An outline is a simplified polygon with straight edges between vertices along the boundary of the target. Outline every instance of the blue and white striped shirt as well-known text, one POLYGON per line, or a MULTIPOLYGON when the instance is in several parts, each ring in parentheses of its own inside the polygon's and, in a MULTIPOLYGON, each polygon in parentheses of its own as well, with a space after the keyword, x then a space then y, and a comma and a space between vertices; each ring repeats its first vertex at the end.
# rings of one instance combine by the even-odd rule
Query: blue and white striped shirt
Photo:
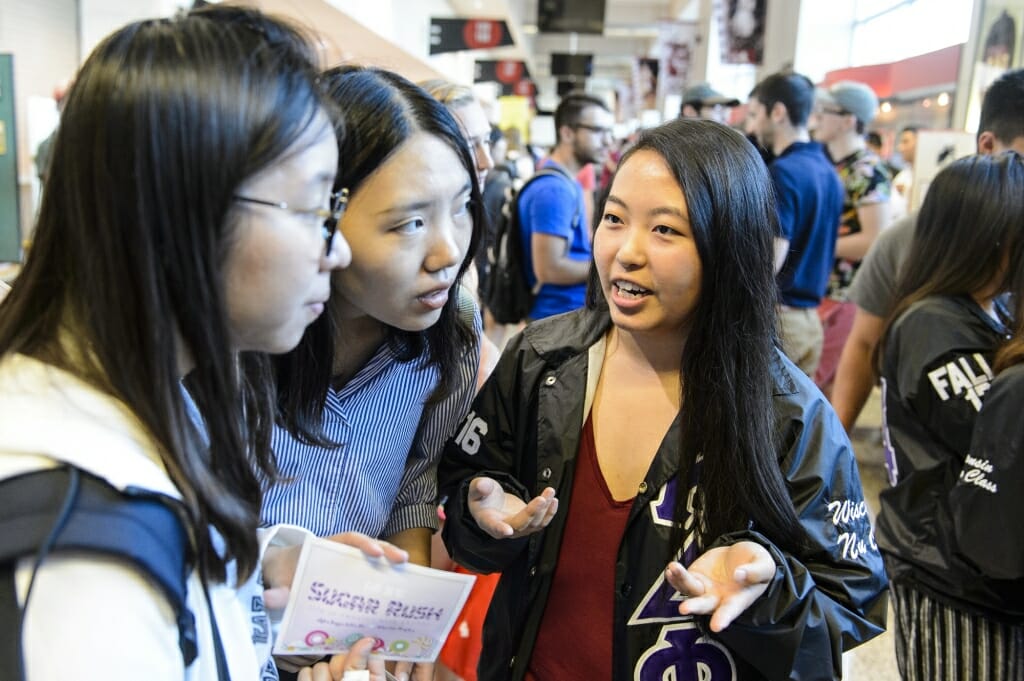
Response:
MULTIPOLYGON (((341 446, 332 450, 301 443, 282 428, 275 428, 271 442, 280 470, 280 480, 264 493, 262 516, 263 524, 291 523, 303 527, 321 537, 347 531, 358 531, 374 537, 388 537, 407 529, 438 526, 436 467, 444 446, 468 411, 474 394, 480 350, 478 340, 460 359, 450 394, 428 408, 424 405, 438 383, 438 368, 426 366, 424 357, 401 363, 385 344, 342 390, 329 389, 323 420, 323 432, 341 446)), ((480 338, 479 315, 473 310, 474 338, 480 338)))

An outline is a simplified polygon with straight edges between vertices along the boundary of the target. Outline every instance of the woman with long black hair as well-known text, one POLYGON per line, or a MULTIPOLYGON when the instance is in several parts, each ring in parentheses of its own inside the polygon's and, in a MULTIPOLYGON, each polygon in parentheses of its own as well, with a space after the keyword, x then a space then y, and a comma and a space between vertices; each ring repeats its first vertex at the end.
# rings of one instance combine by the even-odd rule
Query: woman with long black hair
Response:
MULTIPOLYGON (((81 68, 63 114, 31 252, 0 312, 0 497, 8 502, 18 489, 46 490, 28 501, 43 509, 36 520, 5 506, 4 550, 40 521, 48 536, 14 554, 13 567, 3 561, 3 677, 39 681, 61 679, 238 681, 275 678, 264 597, 280 606, 295 568, 297 553, 281 544, 303 539, 304 533, 258 532, 262 480, 277 473, 269 447, 275 399, 266 354, 291 350, 328 303, 331 271, 350 262, 349 246, 336 230, 342 204, 331 192, 338 163, 334 111, 318 85, 313 49, 296 29, 253 10, 217 5, 172 19, 134 22, 104 39, 81 68), (138 543, 121 546, 116 532, 157 516, 168 521, 138 543), (92 515, 109 507, 123 514, 92 515)), ((338 537, 374 555, 402 561, 405 553, 363 536, 338 537)))
POLYGON ((594 264, 586 309, 530 324, 509 346, 444 455, 439 475, 448 514, 443 536, 455 561, 479 572, 503 572, 486 621, 479 677, 488 681, 502 679, 839 678, 843 651, 880 633, 885 611, 884 579, 849 442, 823 395, 776 347, 772 247, 776 218, 769 178, 754 149, 739 133, 709 121, 679 120, 644 132, 619 164, 594 237, 594 264))
POLYGON ((928 191, 899 281, 896 306, 885 327, 878 351, 884 398, 884 442, 891 487, 881 493, 877 529, 894 597, 897 662, 903 679, 1009 679, 1024 675, 1024 640, 1019 622, 1024 609, 1019 590, 1015 595, 993 577, 982 578, 969 562, 982 557, 957 545, 956 522, 979 522, 951 509, 949 498, 962 469, 976 456, 972 445, 977 417, 989 398, 993 375, 993 359, 1011 335, 1012 316, 1005 305, 1007 292, 1019 307, 1024 287, 1024 163, 1015 151, 997 156, 974 156, 955 161, 936 176, 928 191))

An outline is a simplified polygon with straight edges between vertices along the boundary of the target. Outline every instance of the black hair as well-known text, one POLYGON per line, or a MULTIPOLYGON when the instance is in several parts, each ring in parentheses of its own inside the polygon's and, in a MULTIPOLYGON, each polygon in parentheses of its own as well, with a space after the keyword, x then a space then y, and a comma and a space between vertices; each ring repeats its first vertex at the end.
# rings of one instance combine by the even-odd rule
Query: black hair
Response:
POLYGON ((902 127, 900 131, 901 135, 908 132, 916 135, 920 131, 920 126, 915 124, 909 124, 902 127))
POLYGON ((610 111, 606 103, 600 98, 580 92, 570 92, 562 98, 554 114, 554 119, 557 143, 562 126, 573 128, 579 124, 584 110, 590 107, 596 106, 606 111, 610 111))
POLYGON ((989 130, 1003 145, 1010 147, 1016 139, 1024 137, 1024 69, 1018 69, 1004 74, 991 85, 984 95, 978 128, 979 134, 989 130))
MULTIPOLYGON (((620 173, 637 151, 653 151, 663 158, 682 189, 702 266, 701 292, 681 354, 681 457, 678 490, 689 489, 690 473, 698 453, 704 455, 699 471, 700 491, 696 503, 701 546, 722 534, 745 529, 752 524, 781 544, 795 550, 807 543, 779 467, 778 454, 782 434, 775 432, 772 397, 774 388, 773 365, 781 362, 777 345, 776 314, 777 291, 773 266, 773 238, 778 229, 774 195, 767 169, 751 144, 738 132, 710 120, 679 119, 643 132, 619 164, 620 173)), ((587 306, 595 309, 607 305, 592 267, 587 306)), ((677 493, 675 518, 686 518, 687 494, 677 493)))
POLYGON ((1004 9, 996 20, 991 25, 985 39, 982 62, 1004 67, 1008 66, 1015 53, 1016 37, 1016 23, 1013 17, 1004 9), (1001 63, 1004 58, 1007 63, 1001 63))
POLYGON ((800 74, 789 72, 781 72, 770 75, 756 85, 753 94, 763 105, 769 113, 776 103, 782 103, 786 108, 788 117, 793 127, 805 127, 814 104, 815 96, 815 86, 807 77, 800 74))
POLYGON ((883 146, 882 138, 879 132, 875 131, 870 131, 866 134, 865 139, 866 143, 870 146, 879 147, 879 148, 883 146))
MULTIPOLYGON (((459 316, 461 278, 472 262, 480 241, 484 220, 475 162, 458 122, 444 105, 419 86, 399 75, 384 69, 347 65, 328 69, 322 76, 328 95, 338 106, 345 122, 345 135, 339 139, 339 169, 334 189, 346 189, 357 195, 363 182, 416 133, 425 132, 446 143, 457 155, 470 179, 473 230, 467 254, 459 267, 456 284, 436 323, 424 331, 412 332, 392 327, 386 328, 386 341, 400 361, 411 361, 426 354, 427 364, 437 367, 440 379, 430 401, 435 401, 447 396, 459 357, 475 342, 472 328, 459 316)), ((298 348, 274 360, 279 389, 279 418, 283 426, 302 441, 329 446, 333 445, 322 434, 320 424, 334 365, 336 326, 333 307, 328 305, 326 312, 308 328, 298 348)))
POLYGON ((273 477, 276 471, 269 447, 273 402, 266 357, 258 353, 237 353, 231 344, 222 270, 234 236, 233 198, 240 185, 290 151, 327 104, 316 85, 315 53, 299 32, 254 10, 219 5, 172 18, 131 23, 100 42, 79 72, 62 117, 32 247, 16 286, 0 310, 0 355, 23 353, 67 371, 125 404, 152 437, 162 462, 183 497, 194 525, 200 569, 213 580, 225 580, 227 563, 236 559, 239 578, 245 579, 258 565, 257 529, 261 502, 259 476, 273 477), (180 379, 179 356, 189 354, 196 364, 185 380, 205 423, 193 423, 180 379), (219 550, 208 528, 211 524, 223 540, 219 550))
POLYGON ((881 341, 875 350, 874 363, 879 368, 884 355, 886 339, 892 324, 913 304, 931 295, 971 295, 990 286, 1002 270, 1005 258, 1010 260, 1002 281, 996 282, 1001 290, 1010 290, 1018 308, 1017 319, 1024 310, 1024 278, 1019 274, 1024 268, 1024 163, 1018 153, 1011 151, 997 156, 977 155, 957 160, 943 169, 933 180, 918 216, 913 238, 898 279, 895 307, 884 325, 881 341))
POLYGON ((489 141, 492 147, 500 141, 505 139, 504 133, 501 128, 496 125, 492 124, 490 133, 489 137, 489 141))

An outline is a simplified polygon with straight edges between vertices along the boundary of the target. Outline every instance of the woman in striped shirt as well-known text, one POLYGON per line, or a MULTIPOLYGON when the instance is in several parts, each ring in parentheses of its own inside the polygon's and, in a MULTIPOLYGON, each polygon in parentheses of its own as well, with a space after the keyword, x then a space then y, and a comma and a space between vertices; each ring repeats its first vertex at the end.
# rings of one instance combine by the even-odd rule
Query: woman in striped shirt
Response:
POLYGON ((482 227, 480 195, 475 165, 457 122, 445 107, 409 81, 385 70, 346 66, 330 70, 322 76, 346 123, 339 135, 339 169, 335 189, 348 195, 348 205, 339 227, 352 248, 352 266, 334 274, 328 311, 308 330, 299 347, 278 362, 281 416, 272 444, 283 480, 265 491, 263 522, 297 524, 322 537, 353 530, 390 541, 409 552, 411 562, 429 565, 431 536, 438 524, 436 467, 443 445, 468 410, 475 388, 480 332, 479 313, 470 295, 462 292, 460 282, 473 257, 482 227))

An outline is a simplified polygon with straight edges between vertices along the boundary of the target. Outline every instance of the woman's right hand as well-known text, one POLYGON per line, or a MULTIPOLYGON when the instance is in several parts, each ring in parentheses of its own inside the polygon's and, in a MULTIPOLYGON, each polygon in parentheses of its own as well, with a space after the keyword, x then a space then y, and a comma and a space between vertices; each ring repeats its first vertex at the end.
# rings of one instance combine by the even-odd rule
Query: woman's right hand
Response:
POLYGON ((507 493, 497 481, 488 477, 477 477, 470 482, 468 493, 468 506, 471 514, 481 529, 493 537, 498 539, 523 537, 541 530, 548 526, 558 509, 558 501, 553 488, 549 487, 528 503, 511 493, 507 493))
POLYGON ((371 652, 376 640, 372 638, 364 638, 357 641, 346 653, 334 654, 328 662, 320 662, 311 667, 307 667, 299 671, 296 681, 343 681, 346 672, 369 670, 369 681, 386 681, 384 660, 378 656, 372 656, 371 652))
MULTIPOLYGON (((264 602, 267 607, 273 609, 283 609, 287 604, 291 587, 302 545, 298 544, 290 547, 268 547, 264 555, 262 565, 264 584, 264 602)), ((331 541, 357 548, 369 557, 382 558, 393 564, 408 562, 408 553, 388 542, 355 532, 345 532, 327 537, 331 541)))

